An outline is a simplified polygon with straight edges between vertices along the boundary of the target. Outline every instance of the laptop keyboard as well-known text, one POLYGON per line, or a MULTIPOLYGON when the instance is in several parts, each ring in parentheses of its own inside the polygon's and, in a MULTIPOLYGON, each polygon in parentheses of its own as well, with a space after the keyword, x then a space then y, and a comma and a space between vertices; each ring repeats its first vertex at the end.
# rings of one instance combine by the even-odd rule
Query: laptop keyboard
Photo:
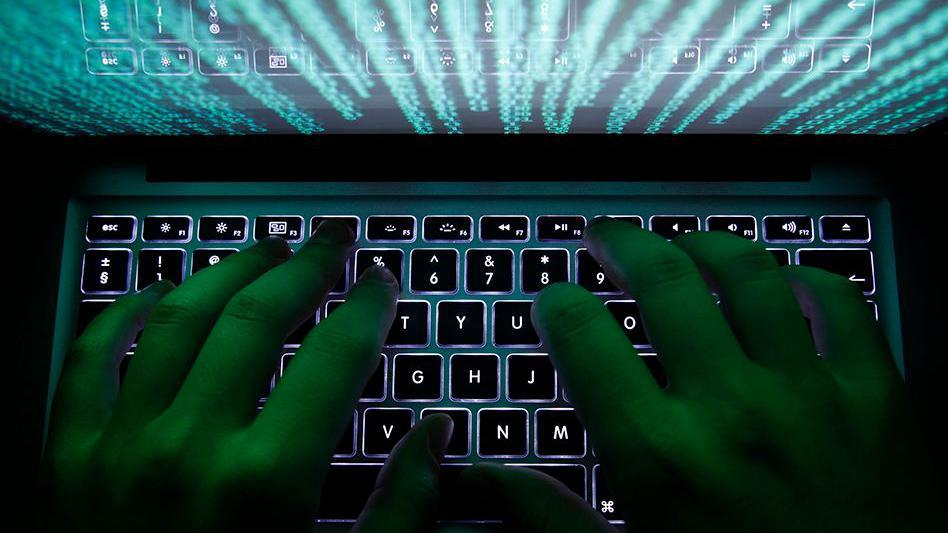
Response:
MULTIPOLYGON (((80 297, 77 328, 82 328, 116 296, 140 289, 159 279, 177 282, 266 236, 279 236, 291 243, 302 243, 324 218, 340 218, 359 236, 355 254, 324 304, 297 330, 288 337, 269 388, 261 393, 261 407, 308 331, 338 307, 361 272, 373 264, 385 265, 401 281, 402 289, 394 323, 385 342, 381 363, 366 385, 330 468, 318 519, 329 522, 354 520, 372 489, 380 467, 394 445, 420 418, 445 412, 455 420, 455 432, 448 448, 442 482, 449 488, 465 465, 485 459, 536 468, 560 480, 613 521, 620 513, 600 478, 601 470, 581 424, 530 321, 531 298, 549 284, 564 281, 575 282, 600 296, 661 385, 666 384, 662 367, 651 347, 635 301, 623 295, 581 243, 588 217, 574 214, 492 215, 279 215, 207 214, 139 215, 103 214, 88 217, 79 281, 80 297)), ((779 263, 818 266, 840 274, 859 284, 876 313, 876 276, 869 217, 861 214, 829 215, 750 215, 661 213, 650 216, 610 215, 647 228, 667 238, 694 231, 719 230, 764 243, 779 263)), ((441 507, 443 520, 479 521, 493 518, 450 500, 441 507)))

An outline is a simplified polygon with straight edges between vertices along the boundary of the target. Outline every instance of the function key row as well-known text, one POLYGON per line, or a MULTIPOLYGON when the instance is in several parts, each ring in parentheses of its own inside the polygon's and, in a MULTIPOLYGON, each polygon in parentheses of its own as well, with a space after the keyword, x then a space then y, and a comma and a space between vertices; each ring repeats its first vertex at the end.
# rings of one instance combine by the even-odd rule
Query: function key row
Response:
MULTIPOLYGON (((458 243, 471 242, 474 237, 474 220, 468 215, 429 215, 422 219, 422 239, 427 242, 458 243)), ((763 217, 763 240, 773 243, 813 243, 815 234, 813 219, 804 215, 772 215, 763 217)), ((820 237, 824 243, 865 243, 871 240, 870 220, 864 215, 827 215, 819 218, 820 237)), ((365 238, 372 242, 407 243, 417 239, 417 218, 411 215, 373 215, 366 218, 365 238)), ((479 236, 482 242, 528 242, 531 237, 531 220, 525 215, 494 216, 486 215, 478 219, 479 236)), ((249 219, 244 216, 201 216, 198 222, 198 241, 213 243, 242 243, 249 239, 249 219)), ((91 216, 87 223, 86 236, 89 243, 132 243, 137 235, 137 219, 132 216, 91 216)), ((582 240, 587 223, 586 217, 579 215, 540 215, 535 220, 536 240, 543 242, 578 242, 582 240)), ((142 241, 158 243, 190 242, 193 220, 188 216, 145 216, 142 231, 142 241)), ((304 218, 297 215, 269 215, 256 217, 252 230, 253 239, 258 240, 271 236, 281 237, 290 242, 302 242, 304 235, 304 218)), ((648 229, 668 239, 701 230, 701 219, 695 215, 654 215, 648 219, 648 229)), ((712 215, 705 218, 705 229, 712 231, 726 231, 750 240, 758 240, 757 218, 749 215, 712 215)), ((358 237, 361 229, 359 216, 313 216, 310 222, 311 234, 323 220, 332 218, 342 220, 358 237)), ((614 215, 618 218, 645 228, 643 217, 631 215, 614 215)))

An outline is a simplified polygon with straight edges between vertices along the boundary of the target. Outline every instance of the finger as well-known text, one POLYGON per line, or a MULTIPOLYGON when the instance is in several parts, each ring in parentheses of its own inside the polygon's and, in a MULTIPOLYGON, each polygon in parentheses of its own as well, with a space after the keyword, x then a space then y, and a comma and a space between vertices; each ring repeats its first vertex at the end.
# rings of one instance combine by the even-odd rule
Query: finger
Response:
POLYGON ((633 224, 604 218, 596 218, 587 229, 585 238, 589 251, 602 265, 612 280, 638 301, 643 323, 653 345, 661 358, 669 379, 669 388, 681 391, 702 392, 708 390, 707 380, 740 379, 734 375, 742 364, 746 364, 741 348, 693 261, 681 250, 656 234, 642 230, 633 224))
POLYGON ((173 282, 164 281, 152 284, 141 292, 120 298, 100 313, 73 343, 64 361, 52 413, 49 432, 51 436, 56 435, 61 442, 70 442, 74 444, 96 437, 110 416, 118 385, 118 366, 150 312, 163 296, 174 288, 173 282))
POLYGON ((434 530, 439 494, 438 485, 440 464, 444 457, 453 429, 453 421, 448 415, 435 415, 425 418, 411 429, 395 447, 378 477, 375 490, 370 496, 352 531, 363 533, 409 533, 434 530))
POLYGON ((601 453, 609 455, 612 450, 623 450, 628 443, 628 425, 643 419, 653 420, 664 406, 664 399, 658 386, 615 320, 599 299, 577 285, 559 283, 546 288, 537 297, 532 309, 532 318, 536 328, 583 423, 601 453))
POLYGON ((529 533, 586 532, 615 532, 614 528, 585 501, 554 478, 530 468, 508 467, 490 463, 481 463, 465 470, 461 475, 460 483, 487 505, 493 505, 503 518, 505 530, 529 533))
POLYGON ((149 318, 125 377, 116 410, 115 424, 125 428, 147 423, 166 409, 176 396, 207 336, 228 302, 236 293, 275 266, 284 262, 291 254, 286 242, 278 238, 264 240, 242 252, 229 256, 213 267, 202 270, 187 280, 158 304, 149 318))
POLYGON ((811 267, 794 266, 785 269, 787 278, 796 295, 803 313, 810 321, 817 349, 837 376, 889 381, 898 378, 898 371, 884 335, 858 286, 844 277, 811 267))
POLYGON ((747 240, 725 232, 696 232, 677 237, 672 243, 686 252, 711 281, 720 296, 732 330, 737 337, 748 357, 767 367, 791 372, 812 371, 818 367, 815 347, 792 290, 772 255, 763 248, 747 240))
POLYGON ((317 308, 343 271, 347 255, 353 243, 353 235, 346 225, 333 219, 320 224, 313 236, 290 260, 269 271, 241 290, 229 301, 212 329, 183 385, 174 406, 191 412, 210 416, 219 424, 242 423, 255 413, 260 392, 273 374, 279 350, 287 336, 317 308))
POLYGON ((398 284, 390 272, 383 267, 372 267, 366 271, 350 292, 347 301, 308 334, 253 426, 253 430, 277 443, 281 454, 295 456, 298 464, 324 463, 330 459, 334 447, 345 428, 360 394, 380 359, 380 350, 394 317, 398 284))

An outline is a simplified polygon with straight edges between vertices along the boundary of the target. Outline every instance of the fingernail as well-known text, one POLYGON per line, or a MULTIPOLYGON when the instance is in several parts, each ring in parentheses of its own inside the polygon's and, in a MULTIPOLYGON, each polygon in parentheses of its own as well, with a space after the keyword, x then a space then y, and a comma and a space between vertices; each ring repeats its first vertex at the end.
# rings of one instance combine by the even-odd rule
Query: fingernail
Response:
POLYGON ((257 246, 259 246, 268 253, 276 257, 287 258, 292 254, 288 244, 284 239, 277 236, 268 236, 258 242, 257 246))
POLYGON ((612 218, 606 215, 599 215, 594 217, 592 221, 587 225, 587 230, 593 227, 603 223, 607 221, 612 220, 612 218))
POLYGON ((399 287, 399 282, 391 271, 385 267, 377 264, 373 264, 363 272, 358 281, 367 280, 377 280, 397 288, 399 287))
POLYGON ((428 430, 428 447, 430 451, 439 463, 443 460, 450 442, 453 431, 454 424, 453 420, 449 415, 439 414, 431 417, 433 419, 428 430))
POLYGON ((160 280, 150 284, 140 292, 162 296, 163 296, 173 290, 176 286, 171 280, 160 280))
POLYGON ((336 244, 348 244, 354 242, 354 236, 348 225, 340 221, 332 219, 324 219, 318 226, 311 239, 336 244))

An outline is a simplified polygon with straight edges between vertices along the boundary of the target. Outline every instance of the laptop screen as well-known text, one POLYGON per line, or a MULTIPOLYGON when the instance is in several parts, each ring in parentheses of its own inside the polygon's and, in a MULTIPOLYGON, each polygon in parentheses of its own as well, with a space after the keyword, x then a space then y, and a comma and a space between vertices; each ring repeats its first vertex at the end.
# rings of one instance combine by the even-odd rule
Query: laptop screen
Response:
POLYGON ((12 2, 5 6, 0 31, 6 49, 0 56, 0 115, 51 132, 70 135, 131 134, 178 135, 278 133, 698 133, 889 134, 909 132, 948 116, 948 4, 940 0, 380 0, 49 0, 12 2))

